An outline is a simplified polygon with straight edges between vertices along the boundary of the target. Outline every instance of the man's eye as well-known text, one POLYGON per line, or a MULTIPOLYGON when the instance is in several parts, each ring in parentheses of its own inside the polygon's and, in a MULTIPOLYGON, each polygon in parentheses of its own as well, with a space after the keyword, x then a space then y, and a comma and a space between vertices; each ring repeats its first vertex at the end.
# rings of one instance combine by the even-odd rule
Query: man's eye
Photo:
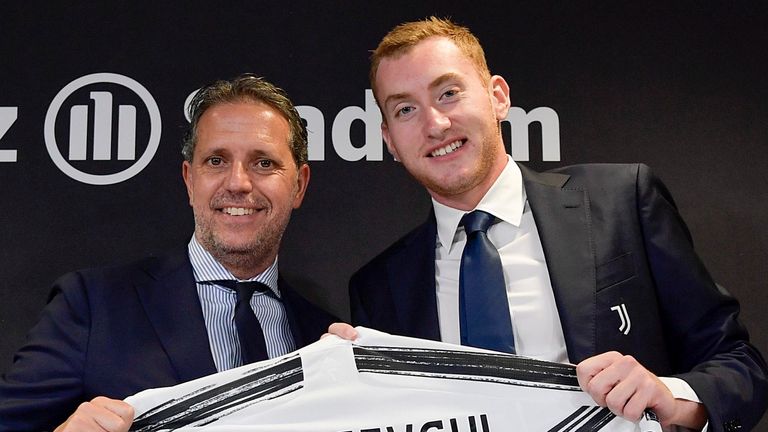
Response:
POLYGON ((218 157, 212 157, 208 159, 208 162, 210 165, 217 166, 222 164, 222 158, 218 157))
POLYGON ((263 159, 261 161, 260 159, 257 163, 260 168, 270 168, 273 166, 273 162, 271 160, 263 159))
POLYGON ((450 98, 455 96, 458 94, 458 90, 454 89, 452 89, 443 93, 442 97, 445 98, 450 98))
POLYGON ((413 107, 409 106, 405 106, 397 110, 396 115, 400 116, 401 115, 406 115, 412 112, 413 111, 413 107))

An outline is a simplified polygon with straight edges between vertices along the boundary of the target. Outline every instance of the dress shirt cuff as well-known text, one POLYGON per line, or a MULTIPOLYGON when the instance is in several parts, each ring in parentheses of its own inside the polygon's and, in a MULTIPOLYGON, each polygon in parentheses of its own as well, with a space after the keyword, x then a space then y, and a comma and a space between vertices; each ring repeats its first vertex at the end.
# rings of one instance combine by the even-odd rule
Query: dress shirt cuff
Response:
MULTIPOLYGON (((676 399, 682 399, 699 403, 701 403, 701 401, 696 393, 687 382, 679 378, 667 377, 658 377, 669 390, 676 399)), ((687 431, 691 429, 677 427, 675 431, 687 431)), ((701 432, 707 432, 708 428, 708 422, 707 422, 701 432)))

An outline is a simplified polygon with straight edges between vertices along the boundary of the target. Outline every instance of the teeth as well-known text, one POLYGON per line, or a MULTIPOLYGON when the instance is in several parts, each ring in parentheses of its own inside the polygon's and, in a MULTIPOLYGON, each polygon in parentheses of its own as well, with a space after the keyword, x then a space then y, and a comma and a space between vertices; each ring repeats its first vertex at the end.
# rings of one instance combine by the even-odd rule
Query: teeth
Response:
POLYGON ((254 209, 250 209, 234 207, 227 207, 222 209, 223 212, 230 215, 234 216, 238 216, 249 215, 254 213, 254 209))
POLYGON ((446 154, 451 153, 462 146, 463 144, 462 140, 457 140, 444 147, 435 150, 431 152, 432 157, 442 156, 446 154))

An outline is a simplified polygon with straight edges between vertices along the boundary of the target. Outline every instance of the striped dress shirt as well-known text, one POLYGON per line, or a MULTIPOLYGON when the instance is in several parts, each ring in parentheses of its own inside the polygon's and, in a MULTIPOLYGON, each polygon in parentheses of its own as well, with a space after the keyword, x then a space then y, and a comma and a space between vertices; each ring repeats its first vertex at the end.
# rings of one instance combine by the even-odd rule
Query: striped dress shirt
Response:
MULTIPOLYGON (((240 345, 234 320, 234 313, 237 297, 234 290, 215 284, 215 280, 239 280, 221 264, 197 242, 193 235, 187 247, 191 263, 215 366, 219 372, 243 365, 240 345)), ((297 349, 291 333, 284 307, 280 300, 280 294, 278 286, 278 258, 263 272, 247 281, 257 281, 265 284, 274 292, 274 297, 262 292, 257 292, 253 295, 250 304, 263 330, 268 354, 270 358, 278 357, 297 349)))

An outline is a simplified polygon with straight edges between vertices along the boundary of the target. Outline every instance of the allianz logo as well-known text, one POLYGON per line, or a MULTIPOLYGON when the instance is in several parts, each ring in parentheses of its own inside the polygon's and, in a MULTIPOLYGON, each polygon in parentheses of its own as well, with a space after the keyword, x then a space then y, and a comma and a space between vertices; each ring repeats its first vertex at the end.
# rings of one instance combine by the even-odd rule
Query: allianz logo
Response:
POLYGON ((78 78, 66 85, 54 98, 49 106, 44 123, 44 136, 47 150, 52 160, 61 171, 70 177, 81 182, 94 185, 109 185, 128 180, 143 170, 152 160, 160 144, 162 121, 158 105, 148 90, 138 82, 126 76, 112 73, 95 73, 78 78), (137 103, 120 103, 115 107, 115 91, 122 97, 137 103), (103 164, 85 164, 91 161, 108 161, 113 162, 105 169, 103 164), (110 88, 113 90, 86 90, 90 88, 110 88), (137 145, 137 135, 142 137, 141 146, 137 145), (142 106, 141 114, 136 110, 139 102, 142 106), (137 147, 144 148, 137 158, 137 147), (81 102, 72 104, 72 99, 81 102), (136 122, 141 118, 141 127, 136 122), (88 155, 89 140, 91 151, 88 155), (117 165, 113 161, 123 161, 117 165))
MULTIPOLYGON (((44 137, 47 150, 53 162, 66 175, 83 183, 95 185, 109 185, 126 181, 141 172, 151 161, 159 146, 162 133, 162 120, 159 108, 154 98, 142 84, 127 76, 113 73, 95 73, 75 79, 60 90, 49 105, 44 124, 44 137)), ((370 89, 365 89, 361 106, 348 106, 341 109, 329 123, 321 110, 311 105, 297 105, 298 112, 306 122, 308 131, 308 155, 310 161, 324 161, 329 150, 345 161, 383 161, 385 152, 380 128, 381 116, 370 89), (364 131, 362 142, 353 142, 352 131, 357 121, 364 131), (331 145, 326 145, 326 127, 330 127, 331 145)), ((560 127, 558 114, 550 107, 540 107, 527 111, 519 107, 512 107, 502 125, 509 132, 511 156, 518 161, 529 161, 529 125, 539 123, 541 127, 542 161, 560 161, 560 127)), ((17 120, 19 107, 0 107, 0 140, 17 120)), ((17 162, 17 150, 8 148, 0 141, 0 162, 17 162)), ((184 113, 196 89, 186 99, 182 108, 184 113)))

